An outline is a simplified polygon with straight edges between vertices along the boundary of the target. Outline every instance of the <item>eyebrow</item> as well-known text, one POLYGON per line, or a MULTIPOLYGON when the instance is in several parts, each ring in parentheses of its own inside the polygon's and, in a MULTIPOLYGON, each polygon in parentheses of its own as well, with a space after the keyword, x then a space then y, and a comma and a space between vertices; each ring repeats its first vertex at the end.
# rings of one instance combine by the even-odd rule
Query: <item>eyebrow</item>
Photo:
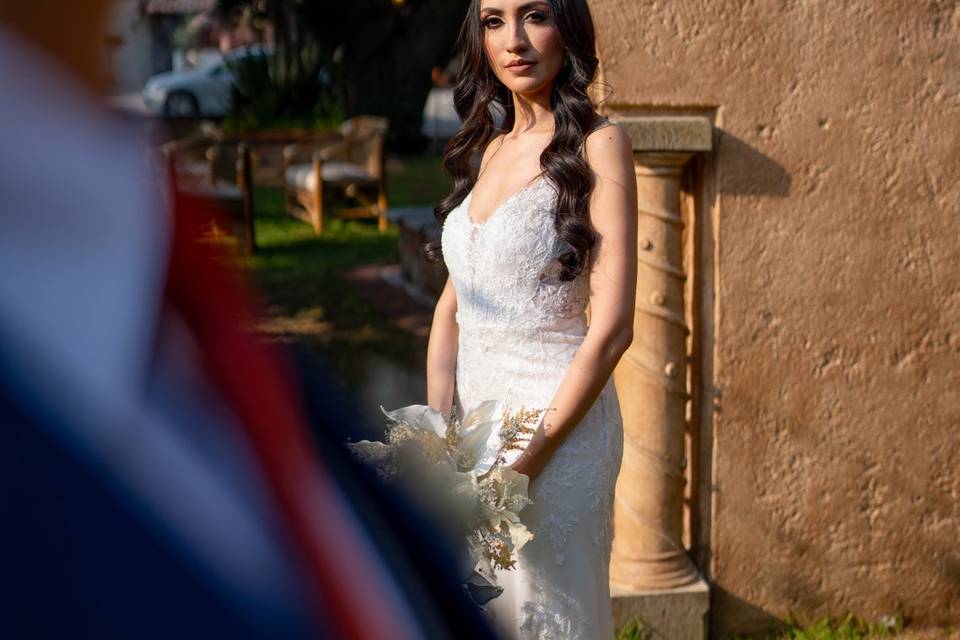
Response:
MULTIPOLYGON (((534 7, 541 7, 545 6, 549 7, 549 3, 543 0, 535 0, 535 1, 521 4, 516 11, 521 12, 534 7)), ((503 11, 499 9, 490 7, 485 7, 481 9, 481 13, 486 12, 492 15, 502 15, 503 11)))

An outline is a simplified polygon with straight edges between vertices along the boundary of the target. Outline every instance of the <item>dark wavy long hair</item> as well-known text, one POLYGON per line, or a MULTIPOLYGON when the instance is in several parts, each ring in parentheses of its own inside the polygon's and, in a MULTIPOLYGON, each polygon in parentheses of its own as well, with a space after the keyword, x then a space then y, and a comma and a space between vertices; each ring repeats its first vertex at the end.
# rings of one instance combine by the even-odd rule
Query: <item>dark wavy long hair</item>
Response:
MULTIPOLYGON (((594 26, 586 0, 549 0, 552 15, 558 27, 564 61, 552 88, 551 103, 555 124, 554 136, 539 158, 541 169, 558 191, 554 226, 559 236, 573 248, 561 257, 561 280, 572 280, 582 272, 590 258, 598 237, 589 220, 588 203, 594 184, 593 175, 582 153, 583 142, 596 124, 597 113, 587 90, 596 77, 598 66, 594 26)), ((474 161, 496 135, 513 127, 515 120, 512 92, 496 77, 487 59, 483 44, 483 26, 480 19, 480 0, 472 0, 459 35, 458 47, 463 57, 460 76, 454 91, 455 107, 464 125, 446 146, 443 163, 454 182, 452 192, 437 204, 434 213, 441 230, 448 214, 461 203, 477 179, 474 161), (491 108, 494 102, 505 115, 498 130, 491 108)), ((423 247, 427 260, 435 263, 442 259, 440 233, 423 247)))

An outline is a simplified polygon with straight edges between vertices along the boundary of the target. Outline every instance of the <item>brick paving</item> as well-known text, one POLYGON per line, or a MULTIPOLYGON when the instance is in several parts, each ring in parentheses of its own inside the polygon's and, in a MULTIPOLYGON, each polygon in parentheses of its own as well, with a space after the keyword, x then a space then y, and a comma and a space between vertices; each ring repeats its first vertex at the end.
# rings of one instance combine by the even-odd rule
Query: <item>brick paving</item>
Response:
POLYGON ((419 291, 402 278, 399 265, 367 265, 341 272, 338 275, 355 287, 358 292, 371 306, 374 310, 392 320, 397 327, 422 339, 427 339, 432 321, 433 305, 428 294, 419 291))

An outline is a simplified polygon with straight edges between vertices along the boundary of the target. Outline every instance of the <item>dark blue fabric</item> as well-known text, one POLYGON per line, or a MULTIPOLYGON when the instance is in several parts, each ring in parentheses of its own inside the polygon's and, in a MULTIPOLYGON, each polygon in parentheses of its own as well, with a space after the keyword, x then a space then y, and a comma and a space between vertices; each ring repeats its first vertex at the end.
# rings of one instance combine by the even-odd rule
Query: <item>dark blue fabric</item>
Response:
POLYGON ((124 491, 90 461, 83 458, 45 422, 51 419, 37 399, 28 398, 0 363, 0 423, 3 432, 0 447, 0 574, 3 586, 0 596, 0 638, 296 638, 319 637, 309 632, 305 619, 270 619, 253 603, 233 600, 167 537, 124 491))
MULTIPOLYGON (((305 617, 277 619, 255 603, 239 601, 181 549, 124 488, 65 439, 59 421, 70 420, 22 385, 0 348, 0 549, 0 638, 291 638, 324 637, 323 632, 309 629, 305 617)), ((439 527, 397 488, 384 485, 371 470, 358 463, 342 444, 349 439, 380 438, 379 428, 363 423, 344 392, 315 359, 301 351, 297 360, 317 450, 340 485, 431 638, 493 639, 494 633, 461 588, 454 544, 441 535, 439 527)), ((370 603, 371 615, 376 615, 376 603, 370 603)))

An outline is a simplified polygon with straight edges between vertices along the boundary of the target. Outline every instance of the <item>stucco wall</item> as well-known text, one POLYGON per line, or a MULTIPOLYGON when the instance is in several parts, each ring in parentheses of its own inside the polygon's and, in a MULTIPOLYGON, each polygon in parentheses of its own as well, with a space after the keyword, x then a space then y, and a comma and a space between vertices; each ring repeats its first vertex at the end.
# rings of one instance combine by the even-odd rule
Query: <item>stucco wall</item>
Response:
POLYGON ((792 611, 803 618, 850 612, 872 619, 899 611, 920 625, 960 624, 960 51, 960 2, 927 0, 765 1, 589 0, 599 34, 604 78, 614 89, 607 111, 715 109, 720 133, 713 164, 716 198, 711 207, 716 275, 712 314, 715 336, 712 386, 719 394, 711 425, 713 444, 710 567, 704 567, 713 586, 712 623, 717 632, 757 630, 792 611))

